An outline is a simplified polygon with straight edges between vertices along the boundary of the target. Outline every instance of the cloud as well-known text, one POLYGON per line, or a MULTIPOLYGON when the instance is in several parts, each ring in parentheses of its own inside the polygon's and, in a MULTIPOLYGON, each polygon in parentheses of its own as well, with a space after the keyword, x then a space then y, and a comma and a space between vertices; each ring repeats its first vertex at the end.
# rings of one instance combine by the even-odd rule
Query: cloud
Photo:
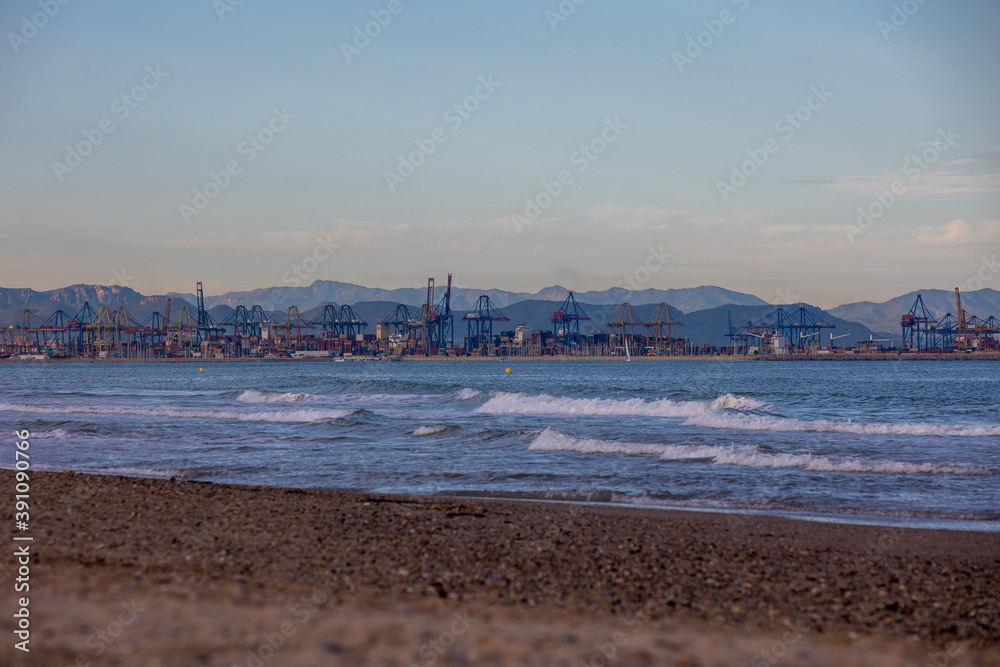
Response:
POLYGON ((758 230, 758 234, 764 238, 771 238, 777 236, 788 236, 797 234, 807 229, 806 225, 796 224, 777 224, 763 227, 758 230))
POLYGON ((956 164, 970 164, 986 168, 993 169, 1000 168, 1000 150, 977 154, 963 158, 954 162, 956 164))
POLYGON ((632 229, 669 229, 668 221, 675 221, 688 215, 684 211, 645 206, 633 207, 610 205, 602 205, 589 208, 585 213, 588 219, 594 221, 615 224, 621 227, 632 229))
POLYGON ((944 244, 971 244, 1000 243, 1000 220, 987 220, 971 223, 961 219, 957 219, 938 227, 925 226, 917 229, 914 241, 918 243, 939 245, 944 244))
POLYGON ((1000 192, 1000 173, 970 174, 959 171, 932 171, 922 172, 917 176, 899 171, 884 170, 876 175, 807 181, 793 181, 788 183, 794 185, 808 185, 829 188, 847 192, 869 194, 889 189, 894 181, 901 181, 905 190, 904 196, 921 196, 951 194, 976 194, 1000 192))

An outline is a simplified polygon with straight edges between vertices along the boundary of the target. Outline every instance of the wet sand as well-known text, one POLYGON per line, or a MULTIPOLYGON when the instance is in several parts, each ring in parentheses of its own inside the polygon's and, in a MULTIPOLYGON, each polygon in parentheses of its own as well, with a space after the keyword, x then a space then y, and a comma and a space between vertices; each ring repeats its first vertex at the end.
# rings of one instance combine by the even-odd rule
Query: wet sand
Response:
MULTIPOLYGON (((1000 535, 829 524, 762 517, 596 506, 269 488, 65 473, 32 473, 31 490, 30 655, 14 649, 16 563, 11 545, 0 560, 1 665, 412 665, 518 664, 553 665, 1000 665, 1000 535)), ((0 470, 0 488, 10 489, 4 519, 12 527, 14 472, 0 470)))

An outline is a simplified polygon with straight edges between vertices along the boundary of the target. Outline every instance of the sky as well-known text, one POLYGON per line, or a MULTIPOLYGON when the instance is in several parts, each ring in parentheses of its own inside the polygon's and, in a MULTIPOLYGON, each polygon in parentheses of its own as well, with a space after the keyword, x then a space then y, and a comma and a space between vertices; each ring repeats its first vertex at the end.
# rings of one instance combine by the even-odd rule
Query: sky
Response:
POLYGON ((580 292, 619 286, 662 289, 717 285, 779 303, 804 301, 825 307, 863 300, 882 301, 916 289, 1000 287, 995 255, 1000 248, 1000 3, 990 0, 611 2, 600 0, 469 2, 378 0, 364 2, 177 0, 166 3, 65 0, 6 0, 0 9, 0 286, 48 290, 76 283, 125 285, 145 294, 191 291, 202 280, 207 294, 333 280, 384 288, 417 287, 452 273, 458 286, 534 292, 555 283, 580 292))

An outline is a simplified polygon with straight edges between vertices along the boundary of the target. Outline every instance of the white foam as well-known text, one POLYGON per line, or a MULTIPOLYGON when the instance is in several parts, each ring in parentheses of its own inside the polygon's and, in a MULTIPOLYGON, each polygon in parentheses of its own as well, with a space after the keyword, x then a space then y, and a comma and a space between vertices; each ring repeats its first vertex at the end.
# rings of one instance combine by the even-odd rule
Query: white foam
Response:
POLYGON ((536 415, 559 414, 613 416, 689 417, 711 411, 719 411, 727 409, 750 410, 765 408, 766 404, 749 397, 726 394, 709 401, 674 401, 667 399, 648 401, 638 398, 620 400, 595 398, 590 399, 557 397, 544 394, 532 395, 517 393, 499 392, 478 408, 476 412, 494 414, 529 414, 536 415))
POLYGON ((30 432, 30 439, 63 439, 69 435, 64 429, 58 428, 51 431, 34 431, 30 432))
POLYGON ((426 436, 436 434, 444 431, 448 429, 448 426, 440 425, 436 426, 420 426, 412 432, 412 435, 417 436, 426 436))
POLYGON ((547 428, 536 436, 528 449, 539 451, 573 451, 590 454, 618 454, 655 456, 665 460, 710 459, 713 464, 761 468, 795 468, 815 472, 897 474, 936 474, 981 475, 998 474, 992 469, 960 464, 940 464, 858 459, 849 458, 839 459, 810 454, 772 453, 763 452, 756 446, 668 445, 619 442, 580 438, 547 428))
POLYGON ((761 410, 767 408, 767 404, 751 397, 744 396, 728 393, 718 397, 710 402, 709 405, 712 410, 719 410, 728 409, 745 411, 754 410, 761 410))
POLYGON ((800 420, 762 415, 753 415, 717 412, 692 415, 683 424, 712 428, 758 431, 787 432, 805 431, 814 432, 834 432, 864 435, 928 435, 933 436, 1000 437, 1000 426, 973 426, 927 423, 898 423, 900 424, 840 422, 825 420, 800 420))
POLYGON ((185 473, 178 470, 163 470, 133 467, 87 467, 71 466, 71 467, 37 464, 32 466, 35 470, 59 472, 69 470, 81 473, 117 475, 137 477, 148 477, 168 479, 172 477, 185 477, 185 473))
MULTIPOLYGON (((532 442, 528 449, 539 451, 575 451, 585 453, 591 453, 641 455, 651 455, 666 459, 685 459, 712 458, 717 455, 722 448, 717 446, 701 445, 668 445, 648 444, 608 441, 575 437, 546 427, 532 442)), ((742 449, 753 450, 757 448, 748 446, 742 449)))
POLYGON ((35 406, 0 403, 0 411, 43 414, 88 414, 129 415, 199 419, 216 419, 246 421, 285 422, 312 422, 345 417, 353 413, 354 409, 332 410, 307 409, 288 411, 268 411, 246 412, 223 410, 171 409, 84 406, 78 407, 61 407, 35 406))
POLYGON ((243 392, 236 400, 245 403, 269 403, 292 402, 300 402, 312 397, 309 393, 280 392, 264 391, 249 389, 243 392))
POLYGON ((469 388, 464 388, 459 390, 456 394, 456 398, 459 400, 469 400, 481 395, 482 391, 469 388))

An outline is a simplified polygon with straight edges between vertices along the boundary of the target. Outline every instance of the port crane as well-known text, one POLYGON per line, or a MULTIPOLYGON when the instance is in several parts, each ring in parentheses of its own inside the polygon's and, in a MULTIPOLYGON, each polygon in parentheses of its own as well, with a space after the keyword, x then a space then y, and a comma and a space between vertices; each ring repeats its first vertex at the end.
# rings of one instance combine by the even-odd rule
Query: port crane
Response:
POLYGON ((836 349, 834 343, 835 340, 841 338, 852 335, 850 333, 846 333, 834 336, 834 335, 831 331, 830 336, 830 349, 832 350, 836 349))

